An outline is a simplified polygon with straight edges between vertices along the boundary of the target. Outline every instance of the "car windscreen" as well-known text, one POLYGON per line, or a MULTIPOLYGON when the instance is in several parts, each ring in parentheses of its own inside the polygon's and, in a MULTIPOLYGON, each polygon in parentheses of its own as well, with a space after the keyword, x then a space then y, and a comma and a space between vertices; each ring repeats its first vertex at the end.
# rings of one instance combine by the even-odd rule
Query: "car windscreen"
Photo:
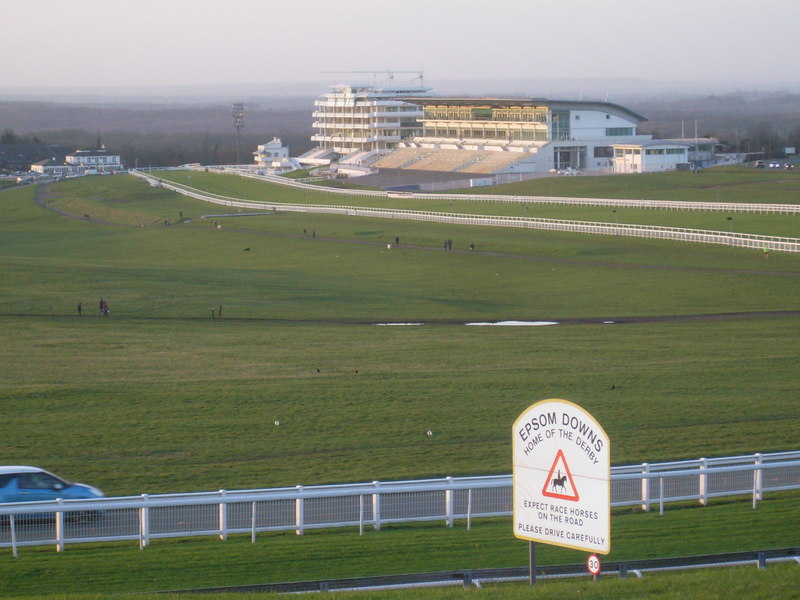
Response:
POLYGON ((48 473, 42 472, 35 472, 31 473, 23 473, 19 475, 19 487, 25 489, 63 489, 70 486, 68 483, 48 473))

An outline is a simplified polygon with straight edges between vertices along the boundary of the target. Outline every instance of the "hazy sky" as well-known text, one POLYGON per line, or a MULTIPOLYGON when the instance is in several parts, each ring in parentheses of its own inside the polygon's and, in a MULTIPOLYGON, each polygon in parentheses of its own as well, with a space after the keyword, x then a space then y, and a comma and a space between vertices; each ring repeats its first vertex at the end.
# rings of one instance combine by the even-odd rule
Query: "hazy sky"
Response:
POLYGON ((426 83, 453 79, 630 78, 705 83, 729 82, 732 89, 766 86, 800 87, 800 0, 573 0, 566 2, 535 0, 159 0, 0 0, 0 90, 23 86, 155 86, 181 84, 267 83, 348 79, 324 71, 381 70, 424 70, 426 83))

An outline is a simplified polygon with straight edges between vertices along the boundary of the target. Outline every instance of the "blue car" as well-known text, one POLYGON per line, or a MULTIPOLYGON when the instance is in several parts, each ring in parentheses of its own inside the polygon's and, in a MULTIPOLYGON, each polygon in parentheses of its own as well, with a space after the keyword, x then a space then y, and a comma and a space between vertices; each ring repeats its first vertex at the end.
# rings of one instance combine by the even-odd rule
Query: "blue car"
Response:
MULTIPOLYGON (((52 501, 58 499, 87 499, 104 497, 103 492, 92 486, 71 482, 39 468, 27 466, 0 466, 0 503, 44 501, 52 501)), ((75 515, 69 517, 77 518, 96 515, 75 515)))

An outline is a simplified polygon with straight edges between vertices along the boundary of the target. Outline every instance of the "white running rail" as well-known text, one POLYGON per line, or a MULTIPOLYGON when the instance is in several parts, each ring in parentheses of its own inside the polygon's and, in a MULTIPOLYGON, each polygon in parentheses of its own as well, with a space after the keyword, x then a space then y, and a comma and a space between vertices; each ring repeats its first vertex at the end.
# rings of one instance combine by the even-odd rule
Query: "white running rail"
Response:
POLYGON ((342 189, 308 184, 285 177, 274 175, 260 175, 240 169, 222 166, 210 167, 193 166, 194 170, 237 175, 243 177, 262 180, 284 186, 305 189, 329 194, 366 196, 379 198, 394 197, 454 201, 475 201, 526 204, 552 204, 624 208, 693 211, 710 211, 740 213, 800 214, 800 204, 742 203, 676 201, 662 200, 590 198, 576 197, 530 196, 479 194, 455 194, 342 189))
MULTIPOLYGON (((512 515, 512 475, 412 480, 233 491, 151 495, 83 500, 0 504, 0 547, 11 547, 15 555, 20 546, 51 545, 62 551, 66 544, 123 540, 137 541, 142 549, 154 539, 213 535, 225 540, 230 534, 249 534, 254 542, 258 531, 295 531, 298 535, 309 529, 347 527, 380 529, 383 524, 440 521, 451 527, 458 520, 471 527, 472 519, 512 515)), ((800 489, 800 451, 611 467, 611 507, 641 506, 642 510, 663 509, 666 502, 695 501, 705 505, 712 498, 739 496, 751 498, 754 509, 765 493, 800 489)))
MULTIPOLYGON (((207 192, 184 185, 166 181, 138 171, 130 171, 135 175, 147 179, 150 183, 207 202, 232 207, 266 211, 287 211, 412 220, 469 225, 539 229, 569 232, 663 239, 699 243, 708 243, 754 249, 766 249, 771 251, 800 252, 800 238, 796 238, 685 228, 525 217, 474 215, 469 214, 398 209, 292 203, 278 203, 256 200, 246 200, 207 192)), ((327 192, 331 189, 307 184, 299 184, 305 188, 319 192, 327 192)), ((378 192, 366 192, 362 190, 348 190, 349 195, 374 195, 378 192)), ((415 195, 414 197, 442 197, 447 195, 415 195)), ((258 176, 273 181, 270 176, 258 176)))

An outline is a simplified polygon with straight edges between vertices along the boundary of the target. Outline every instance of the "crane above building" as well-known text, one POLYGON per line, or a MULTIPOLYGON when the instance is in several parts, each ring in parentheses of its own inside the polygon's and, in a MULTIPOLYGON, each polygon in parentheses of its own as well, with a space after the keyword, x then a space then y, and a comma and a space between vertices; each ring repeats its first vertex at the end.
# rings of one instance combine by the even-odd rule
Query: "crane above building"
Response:
POLYGON ((354 70, 350 71, 324 71, 321 73, 332 74, 365 74, 373 76, 373 85, 375 84, 375 80, 379 76, 383 75, 390 86, 392 84, 396 75, 405 74, 416 75, 410 80, 412 81, 419 80, 419 87, 424 87, 424 72, 421 70, 399 70, 354 70))

